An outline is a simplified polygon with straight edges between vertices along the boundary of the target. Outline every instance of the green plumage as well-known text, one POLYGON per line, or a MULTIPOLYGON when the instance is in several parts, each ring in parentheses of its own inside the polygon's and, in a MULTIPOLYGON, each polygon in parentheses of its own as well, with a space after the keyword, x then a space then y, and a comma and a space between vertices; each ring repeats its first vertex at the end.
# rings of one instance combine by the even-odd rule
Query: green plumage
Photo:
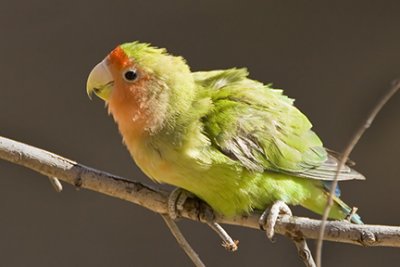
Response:
MULTIPOLYGON (((140 148, 133 149, 127 136, 130 132, 122 132, 127 146, 138 165, 145 173, 156 181, 168 183, 185 189, 193 193, 205 201, 218 212, 228 216, 247 213, 255 209, 263 210, 275 201, 280 200, 293 205, 301 205, 317 213, 322 213, 327 201, 329 184, 335 177, 338 160, 327 152, 318 136, 311 130, 312 126, 306 116, 293 106, 293 100, 282 94, 282 90, 274 89, 257 81, 249 79, 247 69, 233 69, 202 72, 191 72, 182 58, 169 55, 164 50, 138 43, 129 43, 122 46, 128 56, 142 68, 146 70, 156 82, 144 90, 159 92, 157 107, 166 111, 159 126, 140 142, 140 148)), ((351 209, 335 196, 335 204, 329 217, 336 219, 344 219, 351 209)), ((339 175, 339 180, 364 179, 362 175, 346 166, 339 175)), ((353 222, 362 223, 358 215, 353 217, 353 222)), ((117 114, 113 114, 117 122, 122 126, 117 114)))
MULTIPOLYGON (((217 211, 227 215, 232 215, 258 209, 262 210, 274 201, 281 200, 289 204, 300 205, 321 214, 326 204, 327 190, 321 180, 333 180, 338 162, 327 153, 318 137, 311 129, 311 123, 293 104, 293 100, 283 95, 281 90, 273 89, 269 86, 247 78, 248 72, 244 69, 230 69, 226 70, 193 73, 198 92, 194 105, 197 109, 204 102, 203 107, 207 112, 198 118, 196 123, 200 129, 201 138, 207 139, 207 145, 202 149, 206 159, 216 165, 201 176, 210 175, 214 181, 210 182, 215 189, 199 193, 217 211), (315 175, 320 171, 320 176, 315 175)), ((330 218, 343 219, 351 210, 335 196, 335 206, 331 213, 330 218)), ((340 176, 339 180, 363 178, 360 174, 347 167, 340 176)), ((190 187, 190 191, 197 192, 196 188, 190 187)))

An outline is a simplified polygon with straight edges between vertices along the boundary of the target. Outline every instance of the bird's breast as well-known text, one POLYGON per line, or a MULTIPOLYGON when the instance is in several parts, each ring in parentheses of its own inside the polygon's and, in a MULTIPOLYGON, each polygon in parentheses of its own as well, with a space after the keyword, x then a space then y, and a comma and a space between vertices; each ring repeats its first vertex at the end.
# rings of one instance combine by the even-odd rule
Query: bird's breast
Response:
POLYGON ((170 160, 175 156, 168 155, 170 152, 158 147, 153 146, 148 144, 142 143, 141 145, 133 146, 127 146, 135 162, 142 171, 148 176, 152 179, 158 182, 171 184, 176 185, 181 175, 178 167, 175 162, 170 160))

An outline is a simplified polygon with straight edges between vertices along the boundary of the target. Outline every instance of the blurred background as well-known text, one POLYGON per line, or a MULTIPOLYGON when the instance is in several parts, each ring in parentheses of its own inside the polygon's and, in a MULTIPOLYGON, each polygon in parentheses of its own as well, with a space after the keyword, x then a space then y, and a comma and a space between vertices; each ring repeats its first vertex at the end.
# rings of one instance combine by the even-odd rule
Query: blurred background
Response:
MULTIPOLYGON (((296 105, 308 116, 327 147, 342 151, 353 133, 357 129, 379 97, 385 93, 392 80, 400 77, 400 1, 225 1, 189 1, 185 0, 155 1, 116 0, 76 1, 43 0, 39 1, 0 1, 0 93, 0 134, 65 156, 87 165, 133 179, 152 184, 133 163, 122 143, 117 129, 100 100, 89 101, 85 89, 86 79, 91 68, 119 43, 136 40, 148 42, 185 57, 194 71, 235 67, 248 67, 251 77, 285 90, 286 94, 296 99, 296 105)), ((0 266, 192 266, 181 250, 159 216, 138 206, 85 190, 77 190, 67 185, 62 193, 56 194, 44 176, 0 160, 0 266)), ((358 206, 365 223, 399 225, 400 121, 400 96, 396 95, 387 105, 358 145, 351 157, 357 162, 357 169, 368 177, 366 182, 342 182, 343 199, 351 205, 358 206)), ((205 225, 182 220, 179 224, 194 247, 208 266, 302 266, 291 241, 281 236, 272 244, 262 232, 236 227, 225 227, 233 237, 240 240, 239 252, 230 253, 221 248, 219 238, 205 225)), ((371 266, 392 265, 400 261, 400 250, 391 248, 368 248, 325 242, 323 256, 324 266, 371 266)), ((295 209, 296 215, 319 216, 295 209)))

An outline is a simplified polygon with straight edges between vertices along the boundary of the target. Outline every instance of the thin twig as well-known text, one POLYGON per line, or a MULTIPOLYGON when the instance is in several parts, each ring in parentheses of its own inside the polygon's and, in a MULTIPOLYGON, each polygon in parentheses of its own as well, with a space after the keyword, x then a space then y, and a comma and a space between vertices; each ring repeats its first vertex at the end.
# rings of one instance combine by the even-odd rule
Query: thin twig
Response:
MULTIPOLYGON (((155 189, 137 182, 120 177, 85 166, 47 151, 2 137, 0 137, 0 158, 31 169, 46 176, 53 177, 80 188, 84 188, 134 203, 160 214, 166 215, 168 211, 168 200, 169 192, 155 189)), ((357 225, 342 221, 328 221, 323 235, 326 240, 364 246, 377 246, 400 247, 400 227, 375 225, 357 225)), ((321 221, 312 219, 283 215, 278 218, 275 227, 275 233, 287 236, 291 238, 297 238, 318 239, 321 221)), ((187 199, 179 216, 188 219, 205 223, 209 223, 208 206, 195 199, 187 199)), ((214 216, 217 223, 236 225, 255 229, 259 229, 259 212, 245 216, 240 216, 228 218, 218 215, 214 216)))
POLYGON ((53 177, 49 177, 49 180, 51 184, 55 191, 59 193, 62 192, 63 188, 61 183, 57 178, 53 177))
POLYGON ((176 240, 180 246, 182 248, 192 261, 195 266, 200 267, 205 267, 204 263, 201 260, 198 255, 193 249, 183 235, 179 228, 173 220, 167 215, 161 214, 163 215, 161 215, 169 229, 176 239, 176 240))
POLYGON ((229 251, 235 252, 238 248, 238 240, 233 240, 229 235, 224 229, 224 228, 220 226, 217 222, 208 222, 209 227, 215 231, 220 237, 222 240, 222 246, 229 251))
POLYGON ((350 154, 364 133, 371 125, 373 121, 379 112, 391 97, 399 90, 400 86, 400 81, 395 81, 392 85, 389 91, 385 94, 371 111, 367 118, 365 122, 355 133, 346 147, 340 159, 340 162, 337 169, 334 180, 332 184, 330 192, 328 201, 321 220, 322 220, 319 235, 317 242, 316 249, 316 262, 318 267, 321 267, 322 250, 323 240, 326 224, 331 208, 333 204, 333 197, 338 183, 338 179, 339 173, 344 166, 350 154))
POLYGON ((312 256, 312 254, 309 248, 305 239, 303 238, 299 238, 301 239, 293 239, 294 242, 298 252, 299 257, 302 259, 306 267, 316 267, 316 265, 312 256))

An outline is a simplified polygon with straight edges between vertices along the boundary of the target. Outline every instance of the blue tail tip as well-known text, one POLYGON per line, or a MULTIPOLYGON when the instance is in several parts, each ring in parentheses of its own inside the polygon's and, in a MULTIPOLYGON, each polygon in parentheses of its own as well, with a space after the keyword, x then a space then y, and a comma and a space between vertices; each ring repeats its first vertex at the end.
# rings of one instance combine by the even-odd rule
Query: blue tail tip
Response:
POLYGON ((361 221, 361 217, 357 214, 353 214, 352 216, 351 214, 351 219, 349 220, 353 223, 358 224, 364 224, 362 220, 361 221))

